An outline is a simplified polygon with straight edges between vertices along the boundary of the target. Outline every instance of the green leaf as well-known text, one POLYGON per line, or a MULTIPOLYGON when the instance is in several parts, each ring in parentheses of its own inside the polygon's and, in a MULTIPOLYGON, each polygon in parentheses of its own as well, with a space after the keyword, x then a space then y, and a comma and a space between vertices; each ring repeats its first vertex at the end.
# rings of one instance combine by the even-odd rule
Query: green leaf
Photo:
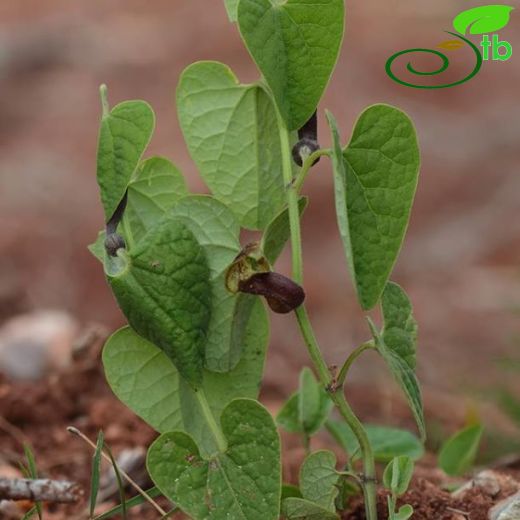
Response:
POLYGON ((128 201, 125 211, 124 218, 128 220, 134 238, 137 242, 162 218, 165 212, 169 209, 180 199, 189 193, 183 176, 173 163, 163 157, 151 157, 140 164, 135 176, 128 185, 128 201))
POLYGON ((412 506, 408 504, 407 504, 400 507, 398 513, 394 513, 393 518, 393 520, 407 520, 412 517, 414 511, 412 506))
MULTIPOLYGON (((261 246, 265 256, 270 264, 274 265, 276 261, 290 237, 289 213, 287 208, 284 208, 268 225, 262 237, 261 246)), ((308 202, 308 197, 301 197, 298 202, 300 218, 307 206, 308 202)))
POLYGON ((392 374, 403 391, 415 418, 422 440, 426 436, 421 393, 415 371, 415 356, 417 332, 417 326, 412 314, 412 306, 406 294, 401 287, 390 281, 386 286, 382 298, 382 309, 384 321, 383 331, 379 333, 370 319, 369 324, 378 351, 384 359, 392 374))
POLYGON ((300 375, 300 391, 291 395, 279 412, 276 418, 277 424, 288 432, 297 433, 304 433, 307 435, 313 435, 319 431, 329 416, 333 404, 325 390, 316 381, 310 369, 304 368, 300 375))
POLYGON ((233 209, 244 228, 263 229, 281 209, 285 200, 280 144, 274 107, 269 97, 258 84, 241 85, 230 69, 226 65, 216 62, 198 62, 189 66, 181 75, 176 95, 179 121, 191 155, 198 167, 203 178, 215 197, 233 209))
POLYGON ((282 511, 283 517, 289 520, 338 520, 338 515, 308 500, 297 498, 287 498, 282 503, 282 511))
POLYGON ((277 520, 279 516, 281 489, 280 445, 278 434, 272 418, 264 407, 254 400, 240 399, 231 402, 222 412, 221 425, 228 444, 227 450, 207 460, 201 457, 198 447, 191 437, 181 431, 162 434, 151 446, 148 452, 147 465, 150 476, 162 493, 179 506, 181 510, 195 520, 222 520, 232 518, 247 520, 277 520))
POLYGON ((238 6, 238 23, 243 40, 271 90, 279 110, 289 130, 296 130, 303 126, 314 112, 327 85, 336 63, 341 46, 344 29, 344 0, 322 0, 311 2, 304 0, 288 0, 284 2, 272 2, 272 0, 241 0, 238 6))
MULTIPOLYGON (((201 410, 194 393, 190 386, 182 382, 177 370, 162 351, 136 334, 128 327, 124 327, 110 337, 103 350, 103 363, 108 382, 115 394, 140 417, 161 433, 176 430, 184 430, 194 438, 204 456, 215 451, 214 439, 210 436, 201 410)), ((240 397, 257 398, 262 376, 268 337, 268 319, 261 301, 256 301, 245 333, 242 357, 236 367, 228 373, 217 373, 204 370, 202 386, 213 414, 218 417, 224 408, 231 400, 240 397)))
POLYGON ((298 498, 302 498, 302 495, 298 487, 294 485, 290 484, 283 484, 282 486, 281 499, 282 501, 287 498, 294 497, 298 498))
POLYGON ((97 179, 100 189, 106 222, 110 219, 125 193, 129 183, 151 138, 156 120, 153 111, 149 105, 143 101, 127 101, 117 105, 109 112, 104 111, 101 124, 98 142, 97 161, 97 179))
POLYGON ((232 23, 237 21, 237 9, 239 0, 224 0, 229 19, 232 23))
POLYGON ((182 222, 170 217, 164 219, 145 236, 133 250, 119 250, 117 258, 107 257, 105 268, 108 280, 119 304, 131 327, 140 335, 160 347, 172 361, 183 377, 195 388, 201 385, 204 360, 204 349, 211 311, 211 295, 210 272, 204 251, 192 233, 182 222))
POLYGON ((386 488, 391 491, 394 495, 399 496, 405 493, 407 490, 413 475, 414 465, 413 461, 410 457, 404 456, 397 456, 386 466, 383 476, 383 483, 386 488))
POLYGON ((456 16, 453 21, 453 26, 455 30, 464 35, 469 31, 469 34, 482 34, 495 32, 505 27, 509 21, 511 11, 515 8, 505 5, 489 5, 472 8, 464 11, 456 16))
POLYGON ((226 270, 240 251, 239 235, 240 227, 234 215, 224 204, 209 196, 197 195, 185 197, 168 213, 173 218, 182 222, 193 234, 203 249, 210 269, 211 297, 211 316, 205 344, 205 366, 211 371, 226 372, 234 368, 240 359, 246 327, 256 298, 246 295, 231 294, 225 287, 226 270))
POLYGON ((89 505, 90 517, 93 517, 96 505, 98 492, 99 488, 100 472, 101 468, 101 460, 102 452, 104 444, 104 436, 102 431, 99 431, 95 450, 93 457, 91 475, 90 496, 89 505))
POLYGON ((321 450, 310 454, 304 461, 300 470, 300 489, 304 498, 332 512, 336 511, 334 503, 338 493, 337 485, 339 478, 336 468, 336 457, 332 452, 325 450, 321 450))
POLYGON ((470 469, 473 464, 477 454, 481 437, 483 432, 483 427, 477 424, 468 427, 456 433, 445 442, 441 448, 438 458, 438 463, 442 470, 449 475, 456 476, 461 476, 470 469))
MULTIPOLYGON (((125 501, 125 505, 120 504, 105 512, 97 516, 96 516, 94 520, 106 520, 111 518, 122 513, 123 507, 127 510, 147 502, 143 495, 139 494, 125 501)), ((150 498, 155 498, 161 496, 161 494, 157 487, 155 486, 145 491, 150 498)))
POLYGON ((368 108, 359 116, 349 144, 342 152, 336 123, 332 114, 326 113, 331 128, 333 145, 332 152, 337 220, 346 255, 348 267, 356 288, 359 301, 364 310, 371 309, 378 302, 398 256, 407 227, 417 184, 420 159, 414 126, 407 115, 394 107, 380 104, 368 108))
MULTIPOLYGON (((374 457, 377 462, 388 462, 398 456, 407 456, 414 460, 420 459, 424 453, 424 448, 420 440, 409 431, 396 428, 367 424, 364 427, 373 451, 374 457)), ((350 457, 357 458, 359 455, 359 444, 354 434, 348 425, 344 421, 328 420, 326 426, 329 432, 350 457)))

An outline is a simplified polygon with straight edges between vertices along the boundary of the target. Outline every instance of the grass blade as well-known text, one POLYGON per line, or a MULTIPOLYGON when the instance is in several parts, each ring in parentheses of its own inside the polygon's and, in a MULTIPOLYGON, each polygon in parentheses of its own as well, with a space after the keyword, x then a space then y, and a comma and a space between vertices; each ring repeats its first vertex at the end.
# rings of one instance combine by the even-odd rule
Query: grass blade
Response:
POLYGON ((22 520, 29 520, 38 510, 36 505, 35 505, 28 511, 25 514, 21 519, 22 520))
POLYGON ((101 463, 101 458, 104 442, 104 436, 102 431, 99 431, 97 440, 96 447, 93 458, 91 478, 90 510, 90 517, 92 518, 94 514, 97 498, 99 488, 99 484, 101 463))
POLYGON ((121 504, 121 512, 123 520, 127 520, 126 500, 125 495, 124 487, 119 470, 118 466, 109 447, 105 445, 105 449, 111 461, 117 482, 120 496, 121 504))
MULTIPOLYGON (((24 452, 27 462, 27 472, 30 478, 37 479, 38 475, 36 463, 35 459, 34 454, 30 445, 24 442, 24 452)), ((36 502, 34 508, 37 513, 40 520, 43 518, 42 511, 41 502, 36 502)))

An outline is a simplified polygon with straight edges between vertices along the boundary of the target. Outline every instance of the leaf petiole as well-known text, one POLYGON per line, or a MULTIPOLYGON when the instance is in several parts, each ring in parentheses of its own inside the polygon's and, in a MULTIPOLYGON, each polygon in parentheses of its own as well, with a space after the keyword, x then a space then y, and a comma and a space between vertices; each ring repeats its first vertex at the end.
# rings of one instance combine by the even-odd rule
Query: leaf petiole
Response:
POLYGON ((348 357, 342 367, 337 377, 336 386, 338 388, 342 388, 345 382, 348 372, 350 368, 354 362, 361 354, 367 350, 376 348, 374 342, 371 340, 362 344, 355 349, 348 357))
POLYGON ((306 178, 311 168, 315 163, 317 159, 323 156, 330 157, 331 151, 330 149, 319 149, 307 156, 298 174, 293 183, 294 189, 298 194, 301 190, 306 178))

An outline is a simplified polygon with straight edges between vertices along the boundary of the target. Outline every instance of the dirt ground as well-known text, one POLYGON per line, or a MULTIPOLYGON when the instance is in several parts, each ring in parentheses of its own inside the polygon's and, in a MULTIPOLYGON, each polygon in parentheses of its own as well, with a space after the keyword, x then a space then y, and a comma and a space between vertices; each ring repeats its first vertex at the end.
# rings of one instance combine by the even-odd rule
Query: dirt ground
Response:
MULTIPOLYGON (((461 6, 453 0, 442 0, 422 6, 411 0, 383 2, 372 0, 347 3, 347 32, 337 70, 320 108, 331 108, 340 123, 345 141, 359 111, 373 102, 387 102, 406 110, 415 122, 422 150, 421 177, 408 236, 393 276, 410 294, 421 330, 417 372, 423 384, 432 450, 470 416, 479 415, 489 431, 481 456, 483 461, 495 460, 518 445, 518 428, 498 409, 496 395, 501 389, 520 396, 520 379, 512 367, 520 365, 520 252, 519 101, 520 60, 486 63, 477 77, 461 87, 436 91, 408 89, 391 82, 384 73, 385 59, 398 50, 418 46, 436 48, 461 6)), ((103 223, 95 177, 95 151, 100 111, 97 86, 107 82, 111 102, 137 98, 149 100, 157 115, 157 129, 148 153, 169 156, 185 174, 192 191, 206 191, 183 143, 172 100, 177 79, 183 68, 195 60, 214 59, 228 63, 244 83, 255 79, 257 74, 219 0, 168 1, 102 0, 53 1, 23 0, 0 4, 0 328, 12 317, 29 311, 53 309, 68 313, 81 330, 93 322, 104 334, 124 322, 105 284, 99 263, 85 250, 103 223)), ((114 398, 103 379, 99 358, 100 341, 92 342, 65 369, 51 371, 39 381, 15 382, 0 374, 0 467, 13 467, 20 458, 23 438, 32 443, 41 469, 47 476, 74 478, 88 489, 90 449, 64 430, 72 424, 93 439, 101 428, 114 452, 147 445, 155 434, 114 398)), ((340 364, 352 348, 366 339, 368 332, 349 282, 335 221, 330 167, 322 160, 310 177, 306 191, 312 200, 304 218, 305 285, 309 312, 330 364, 340 364)), ((353 369, 348 395, 364 420, 413 428, 412 421, 382 363, 370 353, 353 369)), ((272 315, 272 335, 262 399, 274 411, 297 384, 298 372, 309 361, 291 318, 272 315)), ((480 520, 490 500, 474 497, 470 504, 456 502, 438 487, 439 481, 427 465, 407 498, 417 505, 416 519, 448 520, 451 509, 470 512, 469 520, 480 520)), ((297 439, 285 439, 286 478, 295 481, 302 451, 297 439)), ((499 35, 520 47, 520 15, 513 13, 510 24, 499 35)), ((467 67, 463 57, 454 57, 453 75, 461 77, 467 67)), ((60 509, 48 518, 71 518, 79 512, 60 509)), ((320 123, 321 144, 328 147, 328 136, 323 119, 320 123)), ((290 273, 289 256, 280 260, 280 271, 290 273)), ((345 519, 362 519, 360 507, 345 519)), ((316 443, 330 447, 331 439, 323 436, 316 443)))

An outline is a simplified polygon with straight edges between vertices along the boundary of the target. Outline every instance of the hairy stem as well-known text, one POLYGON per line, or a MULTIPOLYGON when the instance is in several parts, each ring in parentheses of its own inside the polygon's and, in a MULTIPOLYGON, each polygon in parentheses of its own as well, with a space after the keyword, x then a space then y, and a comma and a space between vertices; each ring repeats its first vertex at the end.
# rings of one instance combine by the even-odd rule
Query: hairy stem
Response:
MULTIPOLYGON (((293 177, 292 170, 290 140, 288 130, 281 116, 277 110, 277 116, 282 155, 283 174, 284 182, 286 186, 291 238, 293 277, 297 284, 303 285, 303 268, 300 221, 298 205, 298 194, 293 177)), ((374 458, 365 430, 347 402, 342 387, 330 392, 330 396, 336 407, 355 435, 359 443, 362 455, 364 468, 363 483, 366 513, 367 520, 377 520, 376 499, 376 478, 374 458)), ((331 389, 332 378, 316 339, 307 313, 303 305, 295 310, 298 323, 309 354, 318 373, 321 384, 327 389, 331 389)), ((303 166, 308 165, 305 174, 309 169, 315 159, 310 154, 303 166)), ((298 179, 302 178, 301 171, 298 179)))

